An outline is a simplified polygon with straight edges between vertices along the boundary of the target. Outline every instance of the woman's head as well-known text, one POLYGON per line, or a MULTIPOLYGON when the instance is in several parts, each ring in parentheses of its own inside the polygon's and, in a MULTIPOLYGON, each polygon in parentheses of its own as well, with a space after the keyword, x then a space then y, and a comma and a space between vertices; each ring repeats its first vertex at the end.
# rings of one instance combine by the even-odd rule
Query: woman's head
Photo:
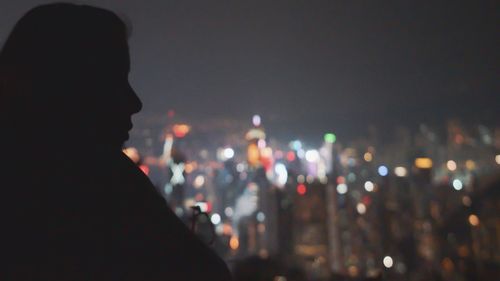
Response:
POLYGON ((119 147, 127 138, 127 133, 131 126, 130 116, 140 110, 141 104, 127 80, 130 66, 127 41, 127 28, 121 19, 112 12, 102 9, 83 5, 65 4, 51 4, 37 7, 31 10, 18 21, 4 45, 0 55, 0 106, 4 114, 3 118, 18 127, 26 126, 31 124, 60 138, 69 137, 73 140, 77 136, 82 142, 93 142, 107 146, 119 147))

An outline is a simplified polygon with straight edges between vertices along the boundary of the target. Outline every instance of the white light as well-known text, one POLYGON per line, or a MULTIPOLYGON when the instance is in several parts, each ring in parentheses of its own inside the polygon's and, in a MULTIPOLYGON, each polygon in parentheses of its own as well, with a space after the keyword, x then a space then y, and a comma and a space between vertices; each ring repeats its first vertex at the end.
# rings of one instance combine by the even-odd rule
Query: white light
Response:
POLYGON ((339 194, 343 194, 347 193, 348 189, 347 185, 342 183, 342 184, 337 185, 336 190, 337 188, 337 191, 339 194))
POLYGON ((308 175, 307 177, 306 175, 306 182, 310 184, 314 182, 314 177, 312 175, 308 175))
POLYGON ((197 188, 201 188, 204 184, 205 183, 205 179, 203 175, 200 175, 196 176, 193 182, 194 187, 197 188))
POLYGON ((382 165, 378 167, 378 172, 380 176, 387 176, 388 172, 388 168, 386 166, 382 165))
POLYGON ((383 263, 386 268, 391 268, 393 265, 393 261, 392 257, 388 256, 385 256, 383 259, 383 263))
POLYGON ((304 183, 305 179, 304 175, 298 175, 297 178, 297 182, 300 183, 304 183))
POLYGON ((219 224, 221 222, 221 218, 219 214, 215 213, 213 215, 212 213, 211 219, 210 217, 211 222, 215 225, 219 224))
POLYGON ((297 152, 298 159, 299 158, 301 159, 304 158, 305 154, 305 151, 303 149, 299 149, 297 152))
POLYGON ((182 162, 177 164, 173 162, 172 162, 171 166, 172 176, 170 180, 170 182, 172 186, 179 185, 183 184, 185 181, 184 175, 183 174, 185 166, 182 162))
POLYGON ((262 149, 266 147, 266 141, 263 139, 259 139, 257 143, 258 148, 262 149))
POLYGON ((234 155, 234 150, 231 148, 225 148, 223 152, 225 158, 227 159, 231 159, 234 155))
POLYGON ((364 185, 365 190, 369 192, 372 192, 374 190, 374 186, 373 182, 369 181, 366 181, 364 185))
POLYGON ((262 222, 264 221, 266 217, 264 213, 262 212, 258 212, 256 216, 257 221, 262 222))
POLYGON ((195 206, 199 207, 202 213, 203 212, 207 212, 208 210, 208 204, 205 202, 196 202, 195 206))
POLYGON ((317 162, 319 160, 320 156, 318 151, 313 149, 314 150, 310 150, 306 151, 305 156, 307 161, 310 162, 317 162))
POLYGON ((495 156, 495 159, 496 163, 500 165, 500 154, 499 154, 495 156))
POLYGON ((245 164, 243 163, 238 163, 236 167, 237 171, 241 173, 242 172, 245 170, 245 164))
POLYGON ((275 166, 274 170, 276 175, 277 175, 277 183, 279 186, 283 186, 286 184, 288 177, 288 175, 287 170, 285 165, 281 163, 277 163, 275 166))
POLYGON ((358 203, 356 207, 357 212, 360 214, 365 214, 366 212, 366 206, 362 203, 358 203))
POLYGON ((447 161, 447 166, 448 170, 453 171, 455 171, 457 169, 457 165, 455 161, 451 160, 447 161))
POLYGON ((260 126, 261 122, 261 117, 258 115, 254 115, 252 118, 252 122, 255 127, 256 127, 260 126))
POLYGON ((399 177, 403 177, 407 176, 407 169, 404 167, 399 166, 394 169, 394 171, 395 175, 399 177))
POLYGON ((224 211, 225 215, 228 217, 232 217, 234 213, 233 209, 230 207, 226 207, 224 211))
POLYGON ((455 179, 452 184, 454 189, 457 190, 457 191, 462 189, 463 188, 463 184, 462 183, 459 179, 455 179))

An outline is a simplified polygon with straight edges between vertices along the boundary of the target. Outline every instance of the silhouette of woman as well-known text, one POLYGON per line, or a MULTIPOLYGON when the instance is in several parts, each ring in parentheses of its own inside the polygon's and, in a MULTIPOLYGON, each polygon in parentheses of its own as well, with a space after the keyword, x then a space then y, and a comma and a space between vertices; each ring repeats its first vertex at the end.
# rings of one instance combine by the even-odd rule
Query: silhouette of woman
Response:
POLYGON ((132 126, 131 116, 141 110, 141 103, 128 82, 129 62, 126 24, 111 11, 83 5, 63 4, 50 4, 34 8, 21 18, 14 28, 0 52, 0 153, 4 164, 0 171, 0 219, 2 226, 0 241, 1 257, 0 280, 231 280, 225 263, 193 235, 166 205, 151 183, 120 150, 132 126))

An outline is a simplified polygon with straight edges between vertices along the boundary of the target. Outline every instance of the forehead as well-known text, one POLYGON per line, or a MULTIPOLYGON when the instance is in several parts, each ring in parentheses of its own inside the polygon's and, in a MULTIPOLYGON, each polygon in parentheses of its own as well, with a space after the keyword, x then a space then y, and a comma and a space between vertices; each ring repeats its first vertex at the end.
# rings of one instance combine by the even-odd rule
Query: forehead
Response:
POLYGON ((84 51, 84 65, 85 65, 94 69, 94 71, 101 72, 117 71, 122 72, 128 72, 130 68, 130 61, 128 44, 125 39, 121 40, 103 40, 99 42, 91 44, 84 51))

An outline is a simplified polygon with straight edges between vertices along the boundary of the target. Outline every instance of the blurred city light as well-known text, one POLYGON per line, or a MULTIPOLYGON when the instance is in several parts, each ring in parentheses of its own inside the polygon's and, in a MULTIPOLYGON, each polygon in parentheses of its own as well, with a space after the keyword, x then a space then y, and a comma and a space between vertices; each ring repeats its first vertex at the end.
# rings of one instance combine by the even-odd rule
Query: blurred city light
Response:
POLYGON ((234 154, 234 150, 231 148, 225 148, 223 154, 224 152, 224 157, 227 159, 229 159, 233 158, 234 154))
MULTIPOLYGON (((148 154, 136 164, 147 163, 156 182, 160 173, 166 175, 160 189, 177 215, 185 219, 189 218, 189 206, 198 205, 203 211, 217 210, 209 216, 219 238, 229 251, 225 258, 244 257, 252 254, 264 257, 274 255, 273 248, 279 246, 269 244, 275 234, 292 249, 300 249, 318 256, 326 255, 292 238, 302 236, 301 231, 311 231, 310 224, 316 220, 322 221, 326 229, 333 228, 339 233, 339 238, 312 236, 321 247, 328 247, 330 239, 342 241, 338 255, 349 261, 345 266, 346 274, 351 277, 375 276, 380 268, 395 268, 393 274, 412 274, 416 270, 412 265, 393 259, 405 254, 396 248, 382 246, 379 252, 367 250, 367 254, 350 254, 344 257, 342 251, 354 246, 349 238, 364 235, 376 237, 383 231, 384 237, 373 241, 367 240, 362 243, 367 249, 379 244, 380 240, 401 242, 396 229, 407 229, 410 235, 424 235, 422 245, 415 245, 417 251, 422 251, 422 257, 438 256, 441 262, 445 258, 434 252, 433 248, 453 250, 453 245, 445 243, 437 246, 428 240, 435 239, 433 232, 437 219, 441 225, 452 212, 462 212, 462 220, 473 228, 490 222, 485 218, 478 219, 480 204, 472 205, 472 198, 478 196, 477 178, 498 167, 492 160, 491 148, 479 150, 487 156, 474 158, 470 152, 465 159, 462 152, 439 146, 433 147, 419 146, 417 151, 424 151, 430 157, 414 158, 412 170, 408 169, 407 155, 413 155, 415 148, 411 146, 404 149, 388 144, 377 144, 377 150, 364 142, 361 148, 357 142, 338 143, 333 150, 329 133, 324 135, 324 142, 317 148, 299 139, 284 143, 272 138, 266 139, 264 129, 254 125, 255 134, 241 133, 240 139, 231 135, 223 136, 217 141, 203 143, 202 147, 190 138, 176 140, 172 137, 164 143, 164 153, 156 161, 148 154), (409 207, 430 209, 430 217, 418 219, 404 210, 409 207), (433 196, 430 202, 421 202, 408 195, 409 190, 418 197, 428 193, 433 196), (334 183, 336 196, 329 196, 328 182, 334 183), (295 227, 286 224, 286 216, 293 218, 295 227), (288 230, 278 232, 273 224, 288 230), (407 222, 400 217, 404 215, 412 218, 407 222), (448 184, 451 188, 433 188, 448 184), (330 209, 335 209, 336 215, 329 214, 330 209), (376 260, 384 261, 377 267, 376 260), (385 257, 382 252, 392 253, 385 257), (458 192, 467 187, 467 192, 458 192), (317 217, 320 213, 328 217, 317 217), (394 229, 388 225, 397 224, 394 229), (490 165, 484 169, 485 162, 490 165), (158 173, 158 168, 165 170, 158 173)), ((455 239, 476 239, 466 237, 469 233, 455 233, 447 228, 449 242, 455 239)), ((326 261, 320 264, 318 258, 312 261, 317 268, 328 266, 328 257, 322 257, 326 261)), ((288 255, 300 256, 299 252, 292 252, 288 255)))
POLYGON ((307 161, 312 162, 317 162, 319 160, 320 156, 318 150, 307 150, 305 156, 307 161))
POLYGON ((295 140, 291 142, 290 143, 290 148, 296 151, 300 150, 302 148, 302 144, 300 140, 295 140))
POLYGON ((219 214, 215 213, 213 214, 212 214, 210 218, 211 222, 215 225, 219 224, 221 221, 221 216, 219 214))
POLYGON ((415 167, 419 168, 420 169, 428 169, 432 168, 433 164, 432 160, 429 158, 416 158, 415 161, 415 167))
POLYGON ((297 154, 298 158, 303 159, 305 156, 305 151, 303 149, 299 149, 298 151, 297 149, 297 154))
POLYGON ((404 167, 399 166, 394 169, 394 171, 395 175, 399 177, 403 177, 407 176, 407 169, 404 167))
POLYGON ((252 122, 255 127, 259 127, 261 124, 261 117, 258 115, 254 115, 252 118, 252 122))
POLYGON ((266 217, 264 213, 262 212, 258 212, 256 216, 257 221, 262 222, 264 222, 266 217))
POLYGON ((135 164, 139 163, 140 159, 140 157, 139 153, 137 149, 133 147, 123 148, 123 153, 132 160, 135 164))
POLYGON ((366 152, 363 157, 365 158, 363 159, 367 162, 371 162, 373 160, 373 156, 372 153, 368 152, 366 152))
POLYGON ((337 184, 342 184, 346 182, 345 177, 343 176, 338 176, 336 180, 337 184))
POLYGON ((143 165, 139 165, 139 168, 145 175, 149 175, 150 169, 147 165, 141 164, 143 165))
POLYGON ((457 169, 457 165, 455 161, 451 160, 449 160, 446 165, 447 165, 448 170, 453 171, 455 171, 457 169))
POLYGON ((234 213, 233 208, 229 207, 226 207, 224 210, 224 214, 228 217, 232 217, 234 213))
POLYGON ((190 126, 186 124, 175 124, 172 128, 173 132, 175 136, 175 137, 179 138, 183 138, 184 137, 188 134, 190 130, 190 126))
POLYGON ((204 185, 205 181, 205 179, 203 175, 197 175, 194 180, 193 182, 193 186, 196 188, 200 188, 204 185))
POLYGON ((393 265, 393 261, 392 257, 388 256, 385 256, 383 259, 383 263, 386 268, 391 268, 393 265))
POLYGON ((340 194, 344 194, 347 193, 348 189, 348 186, 346 184, 342 183, 343 184, 338 184, 336 188, 338 193, 340 194))
POLYGON ((478 226, 480 222, 478 216, 474 214, 470 214, 472 215, 469 215, 468 220, 470 224, 470 225, 474 226, 478 226))
POLYGON ((276 182, 278 186, 284 186, 287 182, 288 178, 288 174, 287 169, 285 165, 281 163, 277 163, 274 168, 275 173, 277 176, 276 182))
POLYGON ((239 241, 238 237, 234 236, 232 236, 229 243, 231 249, 233 250, 237 250, 239 247, 239 241))
POLYGON ((371 192, 374 190, 374 186, 373 182, 369 181, 367 181, 364 183, 364 187, 366 191, 371 192))
POLYGON ((475 161, 468 159, 467 161, 466 159, 465 165, 468 170, 472 170, 471 171, 476 169, 476 165, 475 161))
POLYGON ((454 179, 452 183, 454 189, 457 190, 457 191, 462 189, 463 187, 463 186, 462 182, 458 179, 454 179))
POLYGON ((267 143, 266 142, 264 139, 259 139, 257 143, 258 148, 262 149, 266 148, 267 143))
POLYGON ((300 195, 305 195, 305 194, 307 191, 307 187, 303 184, 299 184, 297 187, 297 193, 300 195))
POLYGON ((201 212, 209 212, 209 204, 208 206, 207 202, 196 202, 195 205, 196 206, 200 208, 201 212))
POLYGON ((382 165, 378 167, 378 171, 377 169, 379 175, 382 176, 387 176, 388 174, 388 168, 386 166, 382 165))
POLYGON ((328 143, 335 143, 336 141, 336 135, 332 133, 328 133, 324 135, 324 141, 328 143))
POLYGON ((361 203, 359 203, 356 205, 356 209, 359 214, 365 214, 366 212, 366 208, 365 204, 361 203))

